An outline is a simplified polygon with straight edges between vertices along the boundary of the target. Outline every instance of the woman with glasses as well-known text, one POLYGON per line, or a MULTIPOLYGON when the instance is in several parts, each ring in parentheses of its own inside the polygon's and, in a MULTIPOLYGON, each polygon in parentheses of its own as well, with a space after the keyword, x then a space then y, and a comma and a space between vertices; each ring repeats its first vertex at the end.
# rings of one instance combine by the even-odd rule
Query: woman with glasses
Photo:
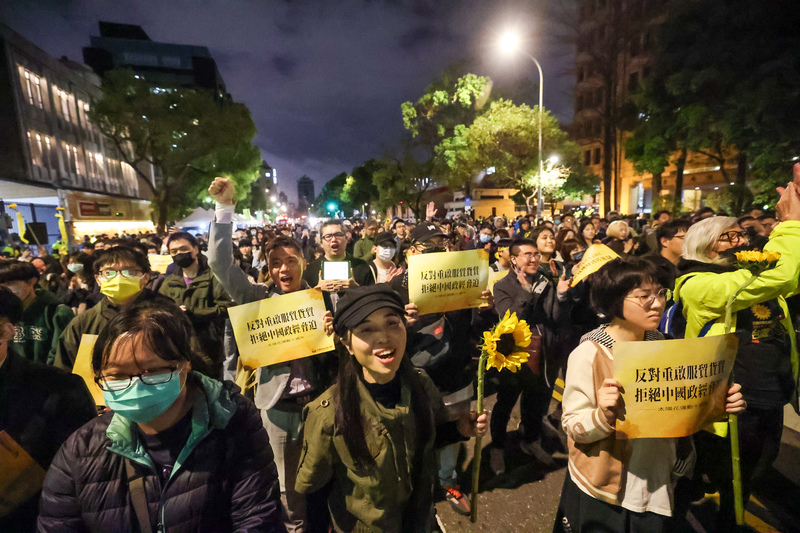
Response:
MULTIPOLYGON (((782 255, 776 267, 763 273, 739 295, 733 305, 732 325, 740 340, 733 371, 749 408, 739 419, 741 462, 745 502, 764 474, 768 473, 778 454, 783 426, 784 405, 791 402, 797 410, 798 355, 793 326, 785 299, 797 293, 800 274, 800 198, 793 183, 784 192, 776 207, 782 221, 772 232, 764 250, 778 252, 782 255)), ((686 232, 682 260, 678 265, 679 275, 676 281, 674 299, 683 303, 687 338, 724 334, 725 308, 728 300, 750 276, 748 270, 736 268, 734 252, 748 245, 746 234, 732 217, 711 217, 696 223, 686 232)), ((718 486, 721 496, 718 531, 734 530, 734 518, 730 463, 729 440, 707 433, 695 436, 698 452, 698 472, 707 474, 718 486)), ((796 182, 800 183, 800 166, 795 165, 796 182)))
POLYGON ((96 381, 110 410, 75 432, 59 450, 45 478, 38 527, 41 532, 178 531, 206 532, 229 531, 283 531, 278 480, 271 447, 258 410, 229 381, 224 384, 194 372, 195 352, 189 347, 193 327, 174 302, 139 301, 120 312, 101 333, 94 347, 92 363, 96 381))
MULTIPOLYGON (((613 377, 614 343, 664 339, 657 329, 665 304, 666 290, 658 285, 655 266, 640 258, 611 260, 593 275, 591 299, 594 308, 610 321, 585 335, 581 343, 569 357, 564 389, 562 424, 568 436, 569 454, 568 472, 562 493, 554 531, 576 533, 592 531, 637 532, 666 532, 672 514, 674 481, 691 468, 693 457, 691 445, 678 448, 676 438, 616 440, 615 423, 624 410, 617 381, 613 377)), ((745 407, 737 384, 729 389, 726 411, 736 413, 745 407)))

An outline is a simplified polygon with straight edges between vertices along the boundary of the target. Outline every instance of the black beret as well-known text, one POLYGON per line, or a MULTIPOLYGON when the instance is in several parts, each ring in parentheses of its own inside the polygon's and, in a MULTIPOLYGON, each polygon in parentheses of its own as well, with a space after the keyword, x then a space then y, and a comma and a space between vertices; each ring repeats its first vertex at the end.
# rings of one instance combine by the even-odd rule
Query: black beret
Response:
POLYGON ((333 323, 334 330, 341 336, 347 331, 352 329, 363 321, 371 314, 379 309, 388 308, 395 310, 404 317, 405 308, 399 295, 385 283, 375 284, 375 285, 359 287, 347 290, 337 303, 337 309, 333 323))

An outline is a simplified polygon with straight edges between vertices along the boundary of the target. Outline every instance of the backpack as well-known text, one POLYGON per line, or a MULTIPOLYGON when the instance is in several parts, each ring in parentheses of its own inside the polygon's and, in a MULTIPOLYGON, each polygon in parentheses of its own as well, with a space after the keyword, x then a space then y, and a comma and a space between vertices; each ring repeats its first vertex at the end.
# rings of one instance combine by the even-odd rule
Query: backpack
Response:
MULTIPOLYGON (((678 299, 662 315, 658 330, 668 338, 681 339, 685 338, 687 323, 683 310, 684 307, 682 299, 678 299)), ((714 322, 713 320, 705 324, 698 333, 698 337, 704 337, 709 331, 714 322)))

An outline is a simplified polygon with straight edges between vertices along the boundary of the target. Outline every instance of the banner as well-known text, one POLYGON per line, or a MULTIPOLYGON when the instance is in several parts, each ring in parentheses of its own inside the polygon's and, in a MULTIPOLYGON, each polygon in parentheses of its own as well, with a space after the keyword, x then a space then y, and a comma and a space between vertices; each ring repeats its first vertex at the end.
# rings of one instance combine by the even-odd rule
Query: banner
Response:
POLYGON ((607 246, 602 244, 593 244, 588 248, 579 264, 577 271, 572 279, 572 287, 576 286, 578 282, 597 271, 605 264, 610 261, 619 257, 619 255, 607 246))
POLYGON ((95 375, 92 366, 92 359, 94 346, 99 335, 82 334, 75 362, 73 366, 72 373, 80 376, 84 381, 97 406, 104 406, 105 402, 102 391, 94 380, 95 375))
POLYGON ((152 270, 158 272, 162 274, 166 273, 168 267, 173 264, 172 256, 168 255, 148 255, 147 257, 150 264, 152 270))
POLYGON ((482 291, 486 289, 489 277, 488 252, 483 249, 463 251, 413 255, 409 257, 409 300, 418 306, 420 315, 479 307, 484 302, 480 298, 482 291))
POLYGON ((45 470, 5 431, 0 431, 0 438, 0 477, 0 517, 6 516, 17 507, 31 499, 42 488, 45 475, 45 470))
POLYGON ((326 311, 321 289, 308 289, 229 308, 229 314, 239 352, 239 359, 245 369, 249 370, 302 358, 334 349, 333 337, 325 334, 323 320, 323 316, 326 311))
POLYGON ((491 269, 489 271, 488 285, 487 288, 493 295, 493 289, 496 282, 505 277, 509 274, 509 270, 503 271, 495 271, 491 269))
POLYGON ((739 341, 735 334, 699 338, 638 342, 619 342, 614 344, 614 378, 621 383, 625 414, 616 421, 616 437, 620 439, 681 437, 691 435, 713 422, 724 419, 728 385, 739 341))

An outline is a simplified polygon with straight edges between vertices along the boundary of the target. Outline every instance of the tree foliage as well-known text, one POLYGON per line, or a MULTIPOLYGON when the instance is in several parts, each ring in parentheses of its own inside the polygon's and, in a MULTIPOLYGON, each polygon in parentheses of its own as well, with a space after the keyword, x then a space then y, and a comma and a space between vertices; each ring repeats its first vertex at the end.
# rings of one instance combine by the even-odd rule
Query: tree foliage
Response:
POLYGON ((248 110, 244 104, 215 100, 210 93, 181 88, 159 90, 127 69, 108 72, 103 81, 103 97, 92 105, 89 118, 113 143, 124 161, 132 166, 151 192, 157 231, 163 232, 167 221, 181 218, 201 203, 204 190, 214 176, 226 176, 235 180, 237 195, 241 198, 248 194, 251 182, 257 178, 261 159, 259 150, 251 144, 257 130, 248 110), (154 182, 142 170, 141 164, 147 162, 159 168, 154 182))
POLYGON ((587 173, 581 161, 581 149, 577 144, 569 140, 566 132, 561 129, 557 120, 547 110, 542 113, 543 147, 543 160, 555 155, 559 158, 560 166, 570 168, 569 178, 556 186, 549 187, 546 178, 552 174, 552 168, 540 180, 538 143, 539 121, 539 108, 516 104, 508 100, 499 100, 492 103, 487 111, 475 119, 470 126, 459 125, 452 136, 443 140, 436 150, 448 168, 451 184, 468 183, 477 175, 493 167, 492 181, 501 186, 522 189, 529 207, 532 198, 538 194, 538 188, 542 184, 544 193, 551 201, 563 199, 567 195, 580 196, 593 190, 594 181, 587 173))

